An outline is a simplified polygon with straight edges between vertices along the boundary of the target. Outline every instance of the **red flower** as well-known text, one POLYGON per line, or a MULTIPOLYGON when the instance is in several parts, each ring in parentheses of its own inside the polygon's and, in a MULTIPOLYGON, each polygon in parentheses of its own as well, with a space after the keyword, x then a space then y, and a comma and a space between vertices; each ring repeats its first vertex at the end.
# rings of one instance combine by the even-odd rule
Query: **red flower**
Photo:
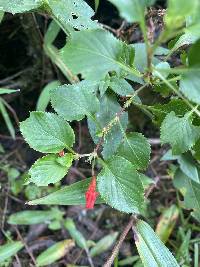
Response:
POLYGON ((93 209, 94 207, 95 202, 97 197, 98 197, 99 193, 97 192, 96 191, 96 178, 94 175, 89 185, 87 192, 85 193, 86 203, 86 209, 93 209))

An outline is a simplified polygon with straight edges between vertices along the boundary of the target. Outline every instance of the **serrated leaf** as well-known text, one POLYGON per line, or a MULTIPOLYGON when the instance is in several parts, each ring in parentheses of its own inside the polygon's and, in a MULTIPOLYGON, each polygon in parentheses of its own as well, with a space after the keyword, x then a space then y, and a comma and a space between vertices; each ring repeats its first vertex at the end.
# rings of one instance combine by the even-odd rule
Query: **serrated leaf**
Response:
POLYGON ((94 113, 98 111, 99 109, 99 102, 97 98, 94 93, 97 87, 97 84, 92 82, 82 81, 82 82, 72 85, 64 85, 59 87, 52 91, 51 96, 51 101, 52 105, 56 112, 67 120, 71 121, 74 120, 80 120, 84 118, 86 116, 94 120, 94 113))
POLYGON ((58 81, 53 81, 49 83, 43 88, 43 89, 38 99, 36 109, 38 111, 45 111, 50 101, 50 93, 52 89, 54 89, 60 85, 60 82, 58 81))
POLYGON ((99 28, 100 27, 96 21, 92 21, 91 18, 95 14, 93 10, 85 1, 81 0, 71 1, 73 0, 48 0, 48 4, 53 14, 61 23, 65 25, 69 25, 74 28, 80 30, 86 29, 99 28))
MULTIPOLYGON (((92 119, 88 118, 88 124, 91 136, 96 144, 99 140, 98 136, 108 124, 116 115, 121 109, 121 106, 119 105, 115 96, 111 94, 105 94, 100 100, 100 107, 99 111, 95 114, 95 120, 90 120, 92 119)), ((109 131, 106 135, 105 140, 103 145, 103 149, 102 154, 105 159, 107 159, 113 155, 116 151, 123 137, 123 134, 120 128, 120 127, 119 123, 116 123, 109 131)), ((119 118, 123 129, 125 132, 128 122, 128 115, 129 114, 125 113, 119 118)))
POLYGON ((23 243, 19 241, 15 241, 15 242, 6 243, 6 244, 0 246, 0 263, 2 263, 6 260, 13 256, 20 250, 24 247, 24 244, 23 243))
POLYGON ((48 155, 41 158, 36 161, 29 171, 30 178, 28 179, 26 184, 32 182, 38 186, 47 186, 51 183, 55 184, 55 183, 59 181, 67 174, 68 170, 71 166, 72 162, 74 158, 73 154, 65 154, 65 156, 64 157, 60 157, 57 155, 51 154, 53 155, 48 155))
POLYGON ((14 14, 17 13, 21 13, 29 11, 35 9, 39 8, 43 3, 43 1, 41 0, 5 0, 0 0, 0 10, 4 10, 2 11, 7 12, 14 14))
POLYGON ((178 169, 175 174, 173 182, 176 188, 180 190, 184 197, 184 203, 185 208, 194 210, 194 215, 196 218, 200 218, 200 193, 199 195, 200 189, 200 183, 195 182, 186 175, 179 169, 178 169))
POLYGON ((122 143, 119 147, 116 154, 126 159, 132 163, 136 170, 137 169, 146 169, 149 163, 151 150, 150 145, 148 141, 142 134, 138 133, 131 133, 123 135, 125 136, 122 143))
POLYGON ((168 0, 168 6, 164 20, 166 24, 167 28, 172 29, 176 29, 183 25, 184 21, 185 21, 185 17, 190 15, 194 14, 196 10, 198 7, 198 0, 189 1, 175 0, 168 0))
POLYGON ((112 3, 119 9, 120 15, 124 18, 129 22, 139 22, 143 19, 145 11, 146 6, 152 5, 154 2, 154 0, 125 0, 127 1, 121 0, 108 0, 112 3))
POLYGON ((113 232, 115 233, 112 233, 104 237, 96 243, 96 245, 92 248, 91 248, 90 252, 90 256, 93 257, 97 256, 108 250, 115 242, 117 238, 118 234, 118 232, 113 232))
MULTIPOLYGON (((82 181, 77 182, 68 186, 63 186, 61 189, 46 196, 35 200, 29 201, 28 204, 33 205, 41 204, 44 205, 85 205, 85 192, 86 192, 91 181, 91 177, 82 181)), ((99 197, 96 202, 97 203, 101 203, 103 202, 101 198, 99 197)))
POLYGON ((41 112, 31 112, 29 118, 24 121, 20 123, 20 129, 24 138, 29 145, 34 149, 40 152, 47 153, 57 153, 64 149, 64 148, 68 148, 72 146, 75 140, 74 133, 72 129, 69 124, 60 117, 53 113, 41 112))
POLYGON ((199 127, 192 125, 189 115, 189 113, 186 113, 184 117, 180 118, 175 115, 175 112, 170 112, 166 117, 163 122, 161 126, 161 141, 163 144, 167 143, 171 144, 172 148, 172 153, 175 155, 183 153, 189 150, 195 143, 198 139, 200 135, 200 127, 199 127))
POLYGON ((172 254, 168 249, 162 242, 150 226, 145 222, 141 220, 137 220, 136 224, 134 227, 135 237, 135 241, 139 254, 144 265, 144 267, 179 267, 179 266, 176 260, 172 254))
POLYGON ((50 265, 50 264, 55 262, 63 257, 75 246, 74 241, 70 239, 67 239, 56 243, 52 246, 50 247, 46 250, 41 253, 36 259, 37 266, 45 266, 50 265))
POLYGON ((73 33, 72 36, 65 46, 61 51, 62 58, 65 64, 71 69, 74 74, 82 74, 83 78, 99 81, 103 79, 109 71, 114 71, 118 73, 122 70, 140 76, 139 72, 131 65, 130 60, 134 54, 134 50, 133 47, 129 47, 124 43, 117 39, 110 33, 104 30, 99 29, 95 30, 86 30, 73 33), (95 71, 93 70, 95 65, 95 71))
POLYGON ((52 220, 59 217, 60 219, 62 215, 62 212, 58 210, 53 209, 51 210, 45 210, 21 211, 13 214, 9 217, 8 222, 9 224, 20 225, 29 225, 43 223, 48 223, 52 220))
POLYGON ((97 175, 98 190, 101 196, 105 201, 107 203, 114 208, 121 211, 129 213, 142 213, 144 208, 144 189, 142 183, 140 179, 140 174, 138 173, 130 162, 123 158, 118 156, 114 156, 108 162, 102 161, 103 166, 103 170, 97 175))

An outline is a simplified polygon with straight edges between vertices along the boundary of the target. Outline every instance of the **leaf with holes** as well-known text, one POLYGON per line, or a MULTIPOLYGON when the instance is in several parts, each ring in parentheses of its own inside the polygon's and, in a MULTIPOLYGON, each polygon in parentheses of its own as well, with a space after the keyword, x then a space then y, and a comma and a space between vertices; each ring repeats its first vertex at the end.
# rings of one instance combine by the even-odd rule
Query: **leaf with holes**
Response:
POLYGON ((143 213, 144 209, 144 189, 141 181, 141 177, 139 173, 138 173, 130 162, 123 158, 118 156, 113 156, 109 161, 105 162, 106 161, 101 161, 103 167, 102 171, 98 174, 97 178, 98 190, 101 196, 105 201, 107 203, 114 208, 120 211, 131 213, 135 213, 139 214, 143 213))
POLYGON ((151 151, 150 145, 146 138, 141 134, 139 133, 128 133, 130 134, 125 134, 123 140, 122 144, 120 145, 117 151, 117 155, 118 155, 130 161, 136 169, 143 169, 147 168, 150 159, 150 155, 151 151))
POLYGON ((62 24, 67 25, 68 25, 79 30, 95 28, 100 28, 99 24, 95 21, 91 20, 91 17, 95 14, 93 10, 85 1, 81 0, 48 0, 48 4, 53 14, 62 24))
POLYGON ((137 220, 136 224, 134 227, 135 236, 135 240, 136 246, 143 263, 145 267, 179 267, 179 266, 176 260, 172 254, 159 238, 150 226, 145 222, 141 220, 137 220))
POLYGON ((57 153, 66 148, 70 148, 73 144, 75 139, 73 130, 67 122, 56 114, 44 112, 31 112, 29 118, 24 121, 20 123, 20 129, 23 136, 28 144, 34 149, 40 152, 47 153, 57 153))
POLYGON ((95 119, 93 114, 99 110, 99 102, 97 98, 94 93, 95 90, 96 92, 97 85, 96 83, 88 82, 83 81, 83 82, 78 83, 73 85, 64 85, 59 87, 52 91, 51 96, 51 101, 52 105, 56 112, 67 120, 71 121, 74 120, 80 120, 84 118, 86 116, 94 121, 95 119))
POLYGON ((32 182, 39 186, 46 186, 51 183, 55 183, 59 181, 67 174, 68 170, 71 166, 74 157, 73 155, 68 153, 68 154, 63 155, 65 156, 61 158, 59 156, 55 155, 54 154, 45 156, 37 160, 34 164, 29 171, 30 178, 27 180, 27 184, 28 183, 32 182), (62 160, 62 164, 59 163, 60 160, 62 160), (63 159, 65 162, 65 164, 63 164, 63 159))
POLYGON ((117 39, 110 33, 104 30, 98 29, 96 30, 87 30, 76 32, 74 32, 64 48, 61 51, 62 58, 65 64, 71 69, 74 74, 82 74, 83 78, 86 78, 90 80, 97 80, 99 81, 103 79, 109 71, 114 71, 118 73, 122 71, 140 76, 140 73, 134 68, 133 64, 134 52, 134 48, 129 46, 117 39))
POLYGON ((163 122, 161 126, 161 141, 163 144, 167 143, 171 144, 172 148, 172 153, 175 155, 183 153, 187 151, 193 146, 200 136, 200 127, 199 127, 192 125, 192 123, 190 119, 190 112, 185 114, 185 116, 181 118, 177 117, 174 112, 170 112, 166 117, 163 122))

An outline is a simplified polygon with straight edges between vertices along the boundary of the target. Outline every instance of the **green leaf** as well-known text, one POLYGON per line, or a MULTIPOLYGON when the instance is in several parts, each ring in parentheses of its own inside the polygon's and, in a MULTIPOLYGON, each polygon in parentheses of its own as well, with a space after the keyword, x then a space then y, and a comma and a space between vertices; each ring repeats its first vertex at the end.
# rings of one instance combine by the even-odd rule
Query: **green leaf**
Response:
POLYGON ((112 233, 104 237, 96 243, 96 245, 92 248, 91 248, 90 252, 90 256, 93 257, 97 256, 108 250, 115 242, 117 238, 118 234, 118 232, 113 232, 115 233, 112 233))
MULTIPOLYGON (((99 135, 108 124, 116 115, 116 113, 120 112, 121 108, 121 106, 119 105, 115 96, 111 94, 105 94, 100 100, 100 107, 99 111, 95 114, 95 120, 90 120, 92 119, 88 118, 88 124, 90 133, 95 143, 99 142, 99 135)), ((121 130, 119 123, 116 123, 108 132, 105 137, 105 141, 103 145, 103 149, 102 154, 105 159, 107 159, 113 155, 116 151, 123 137, 123 133, 121 130)), ((119 119, 123 129, 123 131, 125 131, 128 123, 128 114, 124 113, 119 119)))
POLYGON ((115 156, 106 162, 102 161, 103 166, 103 170, 99 173, 97 178, 98 186, 98 190, 101 196, 105 201, 107 203, 114 208, 121 211, 129 213, 142 213, 144 208, 144 189, 141 180, 140 174, 138 173, 130 162, 123 158, 118 156, 115 156))
POLYGON ((37 266, 49 266, 50 264, 55 262, 65 256, 65 254, 69 252, 74 246, 75 245, 73 240, 69 239, 67 239, 56 243, 40 254, 36 259, 37 266))
POLYGON ((6 102, 2 99, 4 98, 0 98, 0 113, 1 113, 4 120, 9 131, 9 132, 13 139, 15 139, 15 130, 9 115, 7 111, 5 105, 6 107, 6 102))
POLYGON ((97 87, 97 84, 92 82, 82 81, 82 82, 72 85, 63 85, 52 91, 51 97, 51 101, 52 105, 56 112, 67 120, 71 121, 74 120, 80 120, 84 118, 86 116, 94 120, 94 113, 98 111, 99 109, 99 102, 97 98, 94 93, 97 87))
POLYGON ((132 163, 136 170, 137 169, 146 169, 149 163, 151 150, 150 145, 147 139, 140 133, 131 133, 123 135, 125 136, 122 143, 119 147, 116 154, 126 159, 132 163))
POLYGON ((170 236, 173 231, 176 224, 177 220, 179 216, 179 208, 175 205, 174 204, 169 207, 170 208, 165 208, 160 217, 158 223, 156 227, 156 233, 160 238, 163 243, 166 243, 168 240, 170 236))
POLYGON ((121 17, 125 18, 128 22, 132 23, 133 22, 139 22, 143 19, 145 11, 146 6, 152 5, 155 2, 152 0, 129 0, 123 1, 125 0, 108 0, 112 3, 118 8, 120 13, 121 17))
MULTIPOLYGON (((85 192, 86 192, 91 181, 91 177, 82 181, 77 182, 71 185, 62 187, 61 189, 46 196, 39 199, 33 200, 28 202, 28 204, 33 205, 41 204, 44 205, 85 205, 85 192)), ((102 199, 98 198, 96 202, 97 203, 102 203, 102 199)))
POLYGON ((144 265, 144 267, 179 267, 179 266, 176 260, 172 254, 168 249, 162 242, 150 226, 145 222, 141 220, 137 220, 136 224, 134 228, 135 236, 135 241, 137 248, 138 251, 144 265))
POLYGON ((200 104, 200 92, 199 87, 200 79, 199 74, 200 58, 199 53, 200 45, 200 41, 197 41, 190 49, 188 55, 189 68, 188 68, 187 72, 184 73, 180 81, 180 89, 183 94, 190 100, 198 104, 200 104))
POLYGON ((192 125, 191 121, 190 120, 190 113, 186 113, 184 117, 180 118, 175 115, 175 112, 171 111, 166 117, 163 122, 161 126, 161 141, 164 145, 164 143, 169 143, 172 147, 172 153, 176 155, 179 154, 183 153, 189 150, 195 143, 198 139, 200 135, 200 128, 196 126, 192 125))
POLYGON ((0 95, 3 94, 7 94, 19 92, 21 90, 16 90, 4 88, 0 88, 0 95))
POLYGON ((3 20, 5 12, 4 14, 4 12, 0 10, 0 24, 3 20))
POLYGON ((0 0, 0 10, 14 14, 17 13, 21 13, 29 11, 35 9, 39 8, 43 3, 43 1, 41 0, 5 0, 0 0))
POLYGON ((140 76, 139 72, 132 65, 132 58, 134 54, 134 50, 133 47, 129 47, 124 43, 117 39, 110 33, 104 30, 99 29, 95 30, 86 30, 72 33, 72 36, 65 46, 61 51, 63 60, 66 65, 71 69, 74 74, 82 74, 82 77, 87 79, 99 81, 103 79, 109 71, 114 71, 118 73, 122 70, 136 75, 140 76), (95 65, 95 71, 93 70, 95 65))
POLYGON ((63 213, 57 209, 52 209, 50 210, 43 210, 23 211, 12 214, 9 218, 8 221, 9 224, 20 225, 28 225, 44 223, 48 223, 52 220, 59 217, 60 218, 62 217, 63 213))
POLYGON ((198 183, 200 183, 200 170, 197 163, 194 159, 190 153, 185 153, 187 154, 184 154, 179 157, 178 158, 178 162, 182 171, 186 174, 189 178, 198 183))
POLYGON ((60 157, 57 155, 53 155, 55 154, 45 156, 37 160, 34 164, 29 171, 30 178, 28 179, 26 184, 32 182, 36 184, 38 186, 47 186, 51 183, 55 183, 59 181, 67 174, 68 170, 71 166, 72 162, 74 158, 73 154, 72 154, 67 153, 64 157, 60 157), (61 159, 62 160, 62 164, 60 164, 61 159))
POLYGON ((69 231, 70 235, 76 242, 79 247, 86 250, 87 252, 88 250, 87 242, 86 240, 80 231, 78 231, 74 222, 71 218, 67 218, 64 222, 64 227, 69 231))
POLYGON ((57 115, 53 113, 41 112, 31 112, 29 118, 24 121, 20 123, 20 129, 23 136, 28 144, 34 149, 40 152, 47 153, 57 153, 66 148, 70 148, 73 144, 75 139, 73 130, 67 122, 63 119, 57 115))
POLYGON ((185 208, 194 210, 194 213, 193 213, 196 218, 200 218, 200 193, 199 195, 200 189, 200 183, 198 183, 194 181, 187 176, 179 169, 178 169, 175 174, 173 182, 176 188, 180 190, 184 197, 184 203, 185 208))
POLYGON ((168 0, 168 6, 165 17, 164 18, 167 28, 172 29, 176 29, 183 25, 184 21, 185 21, 185 17, 191 15, 195 12, 198 7, 198 0, 189 1, 175 0, 168 0))
POLYGON ((2 263, 6 260, 13 256, 20 250, 25 246, 20 241, 16 241, 14 242, 7 243, 5 244, 0 246, 0 263, 2 263))
POLYGON ((38 111, 45 111, 50 101, 50 91, 55 88, 59 86, 60 84, 60 82, 58 81, 53 81, 49 83, 43 88, 43 89, 38 99, 36 109, 38 111))
POLYGON ((183 100, 175 98, 174 98, 169 102, 165 104, 157 104, 153 106, 149 106, 148 109, 155 115, 154 122, 159 125, 161 125, 166 116, 171 112, 174 111, 177 116, 183 116, 188 112, 191 110, 188 106, 183 100))
POLYGON ((70 0, 48 0, 48 4, 54 16, 55 17, 64 25, 68 25, 79 30, 87 29, 96 28, 100 27, 97 23, 96 21, 92 21, 91 18, 95 14, 93 10, 85 1, 81 0, 72 1, 70 0))

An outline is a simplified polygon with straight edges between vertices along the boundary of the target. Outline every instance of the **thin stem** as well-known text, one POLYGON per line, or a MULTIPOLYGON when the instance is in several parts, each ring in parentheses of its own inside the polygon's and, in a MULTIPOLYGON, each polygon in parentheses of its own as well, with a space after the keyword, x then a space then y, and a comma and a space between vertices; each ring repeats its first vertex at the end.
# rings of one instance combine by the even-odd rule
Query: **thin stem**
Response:
POLYGON ((111 254, 111 255, 103 266, 104 267, 111 267, 114 260, 118 254, 120 248, 128 233, 132 227, 136 219, 137 218, 132 215, 130 218, 130 219, 127 225, 121 234, 119 240, 115 246, 111 254))
POLYGON ((166 79, 165 78, 161 73, 156 70, 155 69, 155 74, 171 89, 174 93, 182 99, 183 99, 184 102, 191 108, 192 112, 195 112, 200 118, 200 112, 196 109, 197 108, 193 106, 180 92, 166 79))

